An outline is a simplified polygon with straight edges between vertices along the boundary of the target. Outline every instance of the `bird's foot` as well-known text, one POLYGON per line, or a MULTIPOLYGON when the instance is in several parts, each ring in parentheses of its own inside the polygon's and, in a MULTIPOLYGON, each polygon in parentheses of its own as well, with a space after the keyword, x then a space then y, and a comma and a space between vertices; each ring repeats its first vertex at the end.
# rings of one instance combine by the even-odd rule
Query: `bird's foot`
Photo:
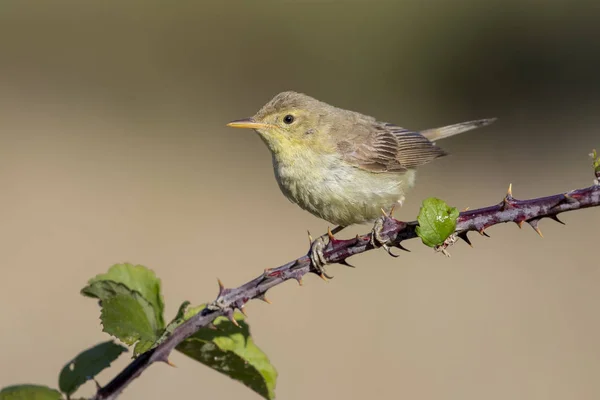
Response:
POLYGON ((328 275, 325 271, 325 266, 327 265, 327 261, 324 255, 324 250, 327 246, 324 239, 324 235, 319 237, 313 241, 309 234, 311 242, 309 253, 311 264, 317 275, 319 275, 322 279, 326 281, 332 277, 328 275))
POLYGON ((377 218, 371 231, 371 235, 370 242, 373 247, 387 247, 388 238, 384 238, 382 235, 385 220, 386 216, 382 216, 377 218))
MULTIPOLYGON (((371 232, 370 244, 375 248, 382 247, 390 256, 394 257, 398 257, 398 255, 393 253, 389 244, 390 240, 388 236, 383 234, 384 224, 387 218, 393 218, 384 213, 384 215, 378 218, 375 222, 371 232)), ((400 250, 410 251, 397 243, 392 246, 402 249, 400 250)))
POLYGON ((328 275, 325 271, 325 267, 328 263, 324 255, 324 251, 327 246, 335 241, 334 233, 341 231, 345 227, 339 226, 333 229, 333 231, 328 228, 328 232, 314 240, 310 234, 308 233, 310 245, 309 256, 311 264, 317 275, 326 281, 334 277, 328 275), (328 243, 324 242, 326 237, 329 239, 328 243))

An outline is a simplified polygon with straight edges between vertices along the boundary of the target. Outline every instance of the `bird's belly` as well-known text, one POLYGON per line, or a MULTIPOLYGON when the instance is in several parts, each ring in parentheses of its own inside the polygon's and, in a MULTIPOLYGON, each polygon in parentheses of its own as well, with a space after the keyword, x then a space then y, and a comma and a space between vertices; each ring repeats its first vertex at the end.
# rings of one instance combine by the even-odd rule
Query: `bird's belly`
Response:
POLYGON ((274 160, 275 175, 281 190, 288 199, 314 215, 336 225, 346 226, 359 223, 370 222, 382 215, 381 209, 388 211, 394 205, 403 201, 405 193, 414 183, 415 174, 413 170, 403 173, 382 173, 376 174, 343 164, 338 159, 334 159, 329 162, 312 163, 307 168, 299 167, 297 162, 292 166, 281 163, 274 160))

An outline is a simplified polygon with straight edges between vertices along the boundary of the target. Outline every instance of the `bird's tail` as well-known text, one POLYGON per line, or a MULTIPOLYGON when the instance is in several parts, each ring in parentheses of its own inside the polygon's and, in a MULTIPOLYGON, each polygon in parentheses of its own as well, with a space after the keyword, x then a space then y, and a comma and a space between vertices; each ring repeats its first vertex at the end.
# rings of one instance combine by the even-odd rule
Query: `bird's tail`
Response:
POLYGON ((437 128, 430 129, 419 132, 432 142, 452 136, 466 131, 481 127, 486 126, 494 122, 497 118, 491 118, 487 119, 484 119, 469 121, 437 128))

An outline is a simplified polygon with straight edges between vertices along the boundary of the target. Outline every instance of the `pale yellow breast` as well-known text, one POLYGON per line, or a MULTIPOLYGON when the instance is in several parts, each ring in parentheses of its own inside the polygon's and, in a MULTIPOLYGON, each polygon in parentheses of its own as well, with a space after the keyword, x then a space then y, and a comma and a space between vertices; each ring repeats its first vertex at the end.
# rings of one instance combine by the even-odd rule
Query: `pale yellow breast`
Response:
POLYGON ((315 155, 305 151, 301 156, 289 157, 273 156, 273 162, 276 179, 284 195, 291 201, 316 216, 336 225, 346 226, 359 223, 371 222, 381 215, 381 209, 388 210, 395 204, 403 202, 406 191, 414 185, 415 171, 411 170, 405 173, 383 173, 375 174, 346 164, 335 155, 315 155))

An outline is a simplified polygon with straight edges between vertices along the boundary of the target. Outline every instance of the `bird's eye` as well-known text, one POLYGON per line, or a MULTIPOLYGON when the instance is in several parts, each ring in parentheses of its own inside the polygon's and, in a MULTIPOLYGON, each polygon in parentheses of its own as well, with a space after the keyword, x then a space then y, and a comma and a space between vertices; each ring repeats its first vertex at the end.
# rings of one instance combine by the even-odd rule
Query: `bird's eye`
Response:
POLYGON ((295 119, 293 115, 289 114, 285 116, 284 115, 283 121, 285 124, 289 124, 293 123, 295 119))

